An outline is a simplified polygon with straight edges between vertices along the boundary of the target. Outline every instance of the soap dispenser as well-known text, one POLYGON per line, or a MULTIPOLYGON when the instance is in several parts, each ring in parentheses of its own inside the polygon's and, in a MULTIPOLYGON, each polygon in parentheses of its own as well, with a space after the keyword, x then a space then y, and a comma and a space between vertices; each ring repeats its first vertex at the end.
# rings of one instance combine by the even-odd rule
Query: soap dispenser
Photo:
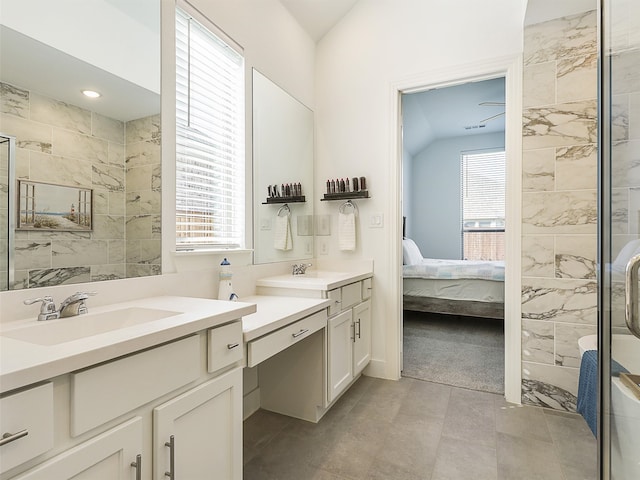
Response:
POLYGON ((232 275, 230 262, 225 257, 220 266, 219 281, 219 285, 218 300, 230 300, 233 294, 232 279, 232 275))

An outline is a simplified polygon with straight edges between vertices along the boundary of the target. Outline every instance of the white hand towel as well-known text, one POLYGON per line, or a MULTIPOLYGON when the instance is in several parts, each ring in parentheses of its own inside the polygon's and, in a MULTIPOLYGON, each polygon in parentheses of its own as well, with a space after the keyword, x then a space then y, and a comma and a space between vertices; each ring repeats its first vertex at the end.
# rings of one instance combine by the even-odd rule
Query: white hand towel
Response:
POLYGON ((354 251, 356 248, 356 218, 355 213, 351 212, 352 213, 338 213, 338 226, 339 246, 340 250, 347 251, 354 251))
POLYGON ((287 251, 293 249, 291 231, 289 219, 289 215, 280 216, 278 215, 275 220, 274 241, 274 248, 278 250, 287 251))

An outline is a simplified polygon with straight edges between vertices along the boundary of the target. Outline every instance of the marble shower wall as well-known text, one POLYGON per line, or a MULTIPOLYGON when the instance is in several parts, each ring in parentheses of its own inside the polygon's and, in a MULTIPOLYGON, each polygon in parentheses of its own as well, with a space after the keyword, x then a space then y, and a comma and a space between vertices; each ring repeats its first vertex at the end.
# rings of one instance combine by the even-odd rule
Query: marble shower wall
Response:
POLYGON ((9 287, 14 289, 115 279, 160 273, 159 247, 146 246, 146 255, 140 255, 142 240, 153 239, 159 244, 159 223, 151 218, 159 209, 159 204, 143 214, 140 209, 129 212, 127 182, 151 204, 152 177, 159 193, 159 115, 125 123, 12 85, 0 83, 0 131, 16 136, 16 178, 41 182, 93 188, 93 230, 89 232, 57 232, 15 231, 15 282, 9 287), (130 231, 137 242, 130 245, 135 252, 129 261, 126 234, 130 231), (138 217, 145 218, 149 229, 129 227, 129 223, 139 226, 138 217), (137 170, 128 165, 143 166, 137 170))
POLYGON ((596 333, 597 311, 596 257, 597 253, 597 50, 596 12, 591 11, 524 27, 523 123, 522 265, 522 367, 523 373, 522 402, 575 412, 580 356, 577 342, 580 336, 596 333))

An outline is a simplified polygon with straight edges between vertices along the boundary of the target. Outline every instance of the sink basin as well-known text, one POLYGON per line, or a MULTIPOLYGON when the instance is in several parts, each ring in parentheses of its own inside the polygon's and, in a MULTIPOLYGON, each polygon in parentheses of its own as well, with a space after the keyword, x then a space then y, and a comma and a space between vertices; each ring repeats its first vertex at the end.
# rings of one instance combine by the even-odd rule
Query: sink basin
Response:
POLYGON ((3 336, 30 343, 49 346, 69 342, 75 340, 161 319, 182 314, 181 312, 139 307, 131 307, 122 309, 93 314, 93 313, 66 318, 44 321, 1 333, 3 336))

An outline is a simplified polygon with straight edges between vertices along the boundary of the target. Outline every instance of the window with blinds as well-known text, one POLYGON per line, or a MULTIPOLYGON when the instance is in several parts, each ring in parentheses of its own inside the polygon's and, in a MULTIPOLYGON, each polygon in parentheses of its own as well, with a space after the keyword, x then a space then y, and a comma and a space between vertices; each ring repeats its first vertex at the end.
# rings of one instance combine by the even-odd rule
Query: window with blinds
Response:
POLYGON ((462 153, 462 180, 462 232, 463 258, 470 260, 504 260, 505 198, 506 185, 505 168, 505 151, 499 151, 488 153, 462 153))
POLYGON ((244 169, 244 58, 226 43, 181 9, 176 9, 176 237, 177 249, 210 248, 240 248, 244 246, 244 169))

